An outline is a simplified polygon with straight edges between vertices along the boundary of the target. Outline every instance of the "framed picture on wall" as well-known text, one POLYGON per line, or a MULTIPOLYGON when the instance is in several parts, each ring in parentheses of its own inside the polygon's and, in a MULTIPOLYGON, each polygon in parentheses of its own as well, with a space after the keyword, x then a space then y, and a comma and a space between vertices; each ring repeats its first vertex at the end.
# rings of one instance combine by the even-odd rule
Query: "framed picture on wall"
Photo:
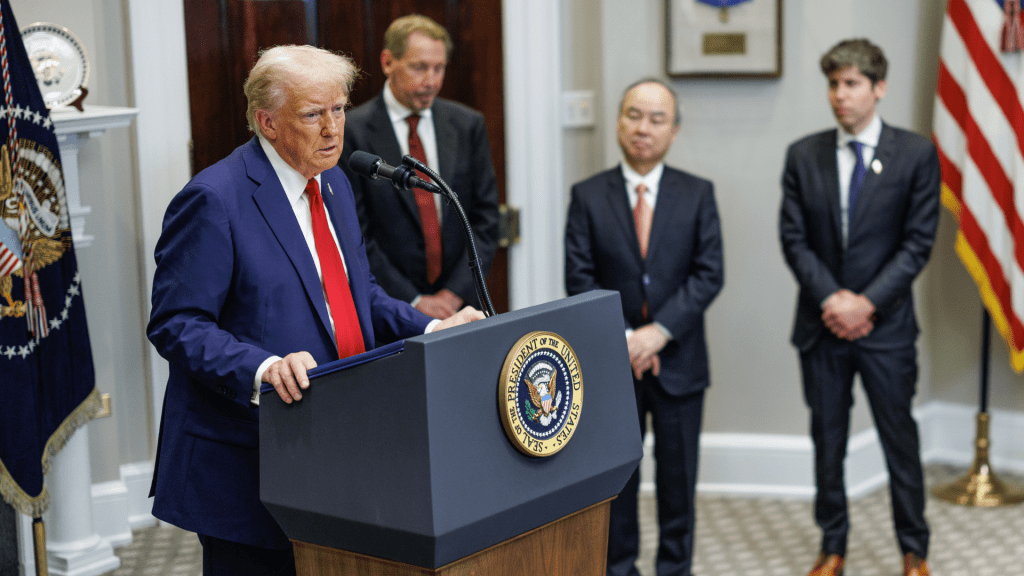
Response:
POLYGON ((666 15, 667 75, 674 78, 779 78, 782 71, 782 0, 666 0, 666 15))

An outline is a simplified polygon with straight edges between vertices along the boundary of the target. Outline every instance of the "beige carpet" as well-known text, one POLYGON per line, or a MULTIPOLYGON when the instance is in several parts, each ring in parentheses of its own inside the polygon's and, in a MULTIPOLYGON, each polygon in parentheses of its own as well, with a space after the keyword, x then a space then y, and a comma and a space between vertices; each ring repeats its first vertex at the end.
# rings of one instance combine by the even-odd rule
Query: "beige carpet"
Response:
MULTIPOLYGON (((699 576, 803 576, 815 559, 820 536, 812 518, 812 504, 805 501, 699 497, 694 573, 699 576)), ((960 507, 929 497, 926 512, 932 531, 930 562, 934 576, 1024 576, 1024 506, 987 509, 960 507)), ((851 531, 845 576, 901 576, 901 566, 892 526, 887 488, 851 504, 851 531)), ((195 535, 169 526, 136 531, 131 544, 117 550, 123 565, 105 576, 199 576, 201 572, 201 549, 195 535)), ((655 506, 652 496, 641 498, 642 541, 643 553, 639 563, 642 576, 654 576, 653 562, 656 544, 655 506)), ((929 487, 957 478, 964 471, 944 466, 928 466, 925 473, 929 487)), ((1002 478, 1024 487, 1024 479, 1004 474, 1002 478)))

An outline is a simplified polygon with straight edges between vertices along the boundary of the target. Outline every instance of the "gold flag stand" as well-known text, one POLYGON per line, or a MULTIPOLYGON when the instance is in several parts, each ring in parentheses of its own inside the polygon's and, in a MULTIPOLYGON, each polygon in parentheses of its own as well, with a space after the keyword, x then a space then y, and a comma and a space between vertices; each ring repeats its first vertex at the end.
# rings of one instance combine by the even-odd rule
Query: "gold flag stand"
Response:
POLYGON ((33 519, 33 537, 35 557, 36 576, 48 576, 47 553, 46 549, 45 526, 41 517, 37 517, 33 519))
POLYGON ((957 480, 934 488, 931 493, 939 499, 960 505, 984 507, 1011 505, 1024 502, 1024 492, 1001 481, 991 469, 989 462, 989 413, 980 411, 977 417, 977 434, 975 444, 976 451, 974 461, 966 475, 957 480))
POLYGON ((991 324, 991 317, 983 305, 980 401, 980 408, 977 417, 976 449, 973 464, 965 476, 952 482, 932 488, 932 495, 945 501, 961 505, 983 507, 991 507, 1017 504, 1024 501, 1024 491, 1006 484, 997 478, 989 463, 989 415, 987 410, 988 396, 988 373, 991 324))

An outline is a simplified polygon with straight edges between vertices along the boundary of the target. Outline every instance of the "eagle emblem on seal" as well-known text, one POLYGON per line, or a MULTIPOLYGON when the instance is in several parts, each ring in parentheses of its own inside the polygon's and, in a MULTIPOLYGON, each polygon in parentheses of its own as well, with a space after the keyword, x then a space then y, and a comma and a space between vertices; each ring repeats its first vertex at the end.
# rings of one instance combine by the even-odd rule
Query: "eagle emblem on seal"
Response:
POLYGON ((539 362, 533 366, 529 376, 525 376, 524 380, 529 389, 529 399, 535 411, 528 411, 528 418, 533 421, 539 421, 543 426, 547 426, 555 418, 562 398, 562 393, 556 390, 557 382, 557 369, 547 362, 539 362))
POLYGON ((20 241, 19 201, 15 186, 23 193, 26 200, 36 211, 24 223, 28 226, 31 256, 28 263, 33 273, 59 260, 67 248, 61 237, 65 230, 59 213, 60 205, 58 198, 62 191, 63 182, 54 182, 46 168, 54 163, 46 148, 38 148, 30 141, 20 140, 23 155, 20 162, 25 177, 40 183, 42 200, 33 191, 29 183, 21 179, 15 181, 12 174, 9 151, 6 144, 0 147, 0 317, 22 317, 26 312, 26 303, 12 298, 13 276, 23 277, 27 251, 20 241))

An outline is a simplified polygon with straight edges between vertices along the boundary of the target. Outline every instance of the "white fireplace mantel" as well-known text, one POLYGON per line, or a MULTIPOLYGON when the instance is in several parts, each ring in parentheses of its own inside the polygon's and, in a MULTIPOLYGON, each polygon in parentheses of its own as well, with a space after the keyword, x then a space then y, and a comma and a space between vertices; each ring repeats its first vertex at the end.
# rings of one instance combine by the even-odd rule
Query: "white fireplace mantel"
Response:
POLYGON ((71 223, 72 235, 76 248, 84 248, 90 246, 94 237, 85 233, 85 220, 91 209, 87 206, 82 206, 81 189, 79 176, 78 153, 81 146, 89 140, 102 136, 106 130, 129 126, 138 112, 138 108, 86 105, 83 113, 71 107, 59 108, 51 111, 51 119, 54 124, 60 150, 68 208, 68 214, 71 223))

